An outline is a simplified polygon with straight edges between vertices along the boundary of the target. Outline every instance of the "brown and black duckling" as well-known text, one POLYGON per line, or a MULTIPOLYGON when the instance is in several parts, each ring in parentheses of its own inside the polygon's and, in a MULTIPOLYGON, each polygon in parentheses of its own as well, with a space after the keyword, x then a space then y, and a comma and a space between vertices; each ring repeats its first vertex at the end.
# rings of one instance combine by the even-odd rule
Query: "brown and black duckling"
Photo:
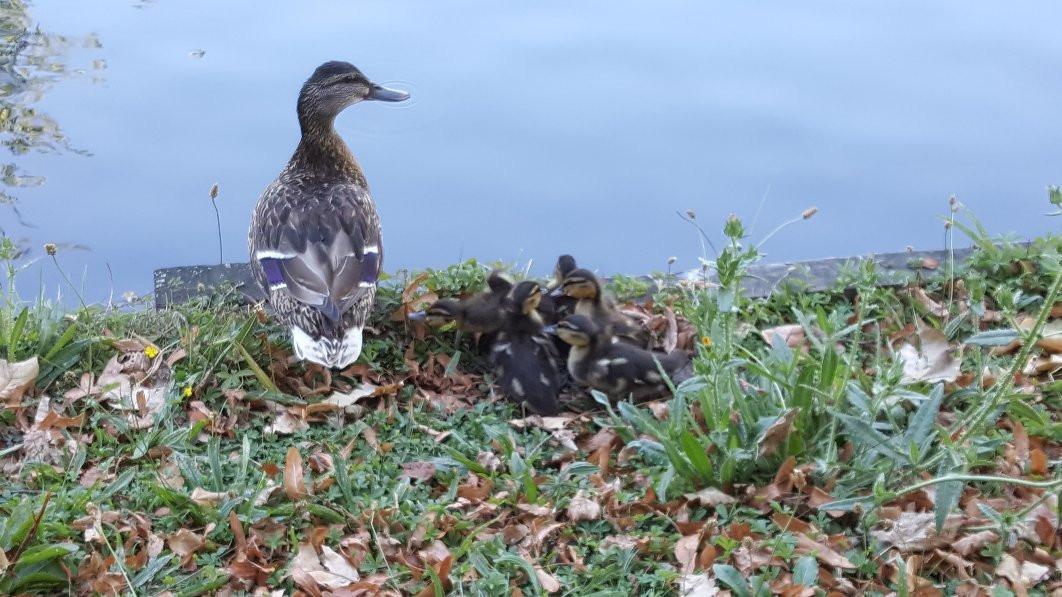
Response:
POLYGON ((648 343, 648 335, 639 325, 618 310, 612 299, 604 293, 600 279, 592 271, 578 268, 569 272, 558 290, 566 296, 577 300, 574 313, 588 318, 600 329, 609 329, 613 336, 630 343, 645 347, 648 343))
POLYGON ((362 170, 333 125, 336 116, 347 107, 365 100, 394 102, 406 100, 410 94, 372 83, 360 70, 346 62, 332 61, 320 65, 303 85, 296 104, 302 139, 285 167, 261 195, 252 216, 248 238, 251 269, 258 284, 263 288, 276 319, 291 330, 293 348, 299 358, 338 369, 355 361, 361 353, 363 328, 374 304, 383 253, 379 217, 362 170))
POLYGON ((538 310, 543 297, 539 283, 531 281, 522 281, 515 286, 508 298, 504 315, 504 321, 491 349, 491 363, 502 387, 510 399, 524 403, 541 415, 555 415, 561 411, 558 395, 561 384, 557 362, 558 358, 554 345, 544 332, 543 320, 538 310))
POLYGON ((610 330, 600 327, 590 318, 577 313, 562 320, 555 327, 555 334, 572 346, 567 363, 568 371, 573 379, 605 393, 614 399, 623 399, 631 395, 636 401, 667 395, 668 387, 657 366, 656 360, 672 380, 690 363, 690 355, 684 351, 674 351, 670 354, 654 353, 623 342, 614 342, 610 330))
POLYGON ((577 267, 576 261, 574 257, 565 253, 558 258, 554 271, 553 278, 547 288, 550 292, 550 298, 552 298, 554 305, 556 321, 562 320, 566 317, 575 313, 575 309, 578 299, 556 291, 562 286, 564 281, 577 267))
POLYGON ((452 322, 456 323, 457 329, 470 334, 492 334, 499 330, 503 321, 503 303, 513 287, 512 281, 499 270, 494 270, 487 278, 487 289, 471 297, 461 300, 442 299, 435 302, 423 313, 410 313, 409 319, 424 319, 427 324, 434 328, 440 328, 452 322))

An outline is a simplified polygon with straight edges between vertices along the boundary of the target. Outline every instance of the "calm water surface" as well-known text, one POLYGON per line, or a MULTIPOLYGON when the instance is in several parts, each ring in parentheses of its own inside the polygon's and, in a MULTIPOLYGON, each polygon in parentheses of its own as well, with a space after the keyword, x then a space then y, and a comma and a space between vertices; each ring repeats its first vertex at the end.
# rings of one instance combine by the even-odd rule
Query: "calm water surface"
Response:
MULTIPOLYGON (((62 250, 59 258, 76 279, 85 273, 90 298, 150 289, 153 268, 219 261, 209 187, 218 182, 226 261, 246 261, 246 225, 258 194, 284 165, 298 140, 294 101, 302 81, 324 59, 349 59, 378 82, 410 90, 414 98, 404 105, 361 104, 343 113, 336 124, 367 172, 384 224, 388 269, 438 267, 469 257, 518 263, 544 275, 561 251, 603 271, 635 273, 663 269, 669 256, 678 256, 676 268, 697 268, 698 236, 675 212, 693 208, 713 233, 732 211, 754 224, 753 239, 815 204, 818 216, 781 232, 764 247, 773 261, 941 246, 941 216, 952 193, 981 216, 993 232, 1031 236, 1058 229, 1047 217, 1046 184, 1062 182, 1062 35, 1062 4, 1055 2, 759 2, 755 3, 606 1, 510 3, 291 2, 278 5, 249 1, 163 0, 144 2, 54 0, 29 4, 33 26, 70 40, 59 60, 85 73, 55 80, 31 107, 58 122, 72 146, 92 153, 34 152, 1 158, 46 181, 14 192, 27 229, 0 205, 2 228, 35 248, 50 240, 84 244, 92 251, 62 250)), ((49 288, 59 287, 50 261, 39 267, 49 288)))

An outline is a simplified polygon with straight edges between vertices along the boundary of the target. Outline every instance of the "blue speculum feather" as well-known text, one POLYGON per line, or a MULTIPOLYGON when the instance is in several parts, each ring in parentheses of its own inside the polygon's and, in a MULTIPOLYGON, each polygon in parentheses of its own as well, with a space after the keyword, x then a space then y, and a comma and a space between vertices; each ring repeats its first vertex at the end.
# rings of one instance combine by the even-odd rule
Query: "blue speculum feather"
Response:
POLYGON ((374 252, 370 253, 365 253, 363 258, 361 282, 370 283, 376 283, 378 276, 378 264, 379 254, 374 252))
POLYGON ((273 258, 262 258, 260 261, 269 287, 273 289, 286 286, 281 267, 280 260, 273 258))

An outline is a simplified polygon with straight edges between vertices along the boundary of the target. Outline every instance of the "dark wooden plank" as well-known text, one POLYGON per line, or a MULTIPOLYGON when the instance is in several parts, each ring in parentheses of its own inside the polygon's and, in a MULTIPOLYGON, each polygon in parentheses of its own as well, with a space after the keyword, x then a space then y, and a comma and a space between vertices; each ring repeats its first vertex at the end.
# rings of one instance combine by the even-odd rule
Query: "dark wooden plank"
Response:
POLYGON ((256 302, 264 299, 264 295, 253 277, 248 263, 230 263, 232 264, 188 266, 159 269, 154 272, 155 303, 158 310, 173 304, 178 304, 200 295, 211 293, 226 287, 233 288, 242 295, 247 302, 256 302))

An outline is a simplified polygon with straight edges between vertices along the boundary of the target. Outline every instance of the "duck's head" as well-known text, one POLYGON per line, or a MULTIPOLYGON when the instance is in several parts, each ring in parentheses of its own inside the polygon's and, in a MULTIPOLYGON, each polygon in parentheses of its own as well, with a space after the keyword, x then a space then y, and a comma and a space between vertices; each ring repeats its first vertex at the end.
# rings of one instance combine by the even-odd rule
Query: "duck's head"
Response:
POLYGON ((579 347, 589 345, 600 331, 597 325, 590 319, 582 315, 572 315, 557 323, 555 327, 555 333, 565 342, 573 346, 579 347))
POLYGON ((428 307, 423 318, 426 323, 431 327, 436 328, 440 328, 454 321, 460 321, 463 317, 463 311, 459 302, 452 300, 438 300, 428 307))
POLYGON ((576 299, 586 299, 595 300, 599 295, 601 291, 600 283, 596 275, 588 270, 584 269, 574 269, 565 277, 560 287, 560 293, 576 299))
POLYGON ((554 272, 554 278, 549 287, 551 290, 559 287, 570 273, 576 269, 576 262, 573 256, 566 254, 559 256, 554 272))
POLYGON ((488 287, 492 293, 503 296, 509 293, 513 288, 513 281, 500 269, 493 269, 490 273, 487 279, 487 283, 488 287))
POLYGON ((510 296, 513 304, 525 315, 530 315, 535 312, 540 303, 542 298, 540 285, 536 282, 532 281, 523 281, 514 286, 510 296))
POLYGON ((409 97, 408 92, 387 88, 373 83, 357 68, 348 62, 330 61, 319 66, 304 84, 299 96, 298 105, 299 119, 333 118, 347 107, 364 100, 375 100, 392 102, 403 101, 409 97))

